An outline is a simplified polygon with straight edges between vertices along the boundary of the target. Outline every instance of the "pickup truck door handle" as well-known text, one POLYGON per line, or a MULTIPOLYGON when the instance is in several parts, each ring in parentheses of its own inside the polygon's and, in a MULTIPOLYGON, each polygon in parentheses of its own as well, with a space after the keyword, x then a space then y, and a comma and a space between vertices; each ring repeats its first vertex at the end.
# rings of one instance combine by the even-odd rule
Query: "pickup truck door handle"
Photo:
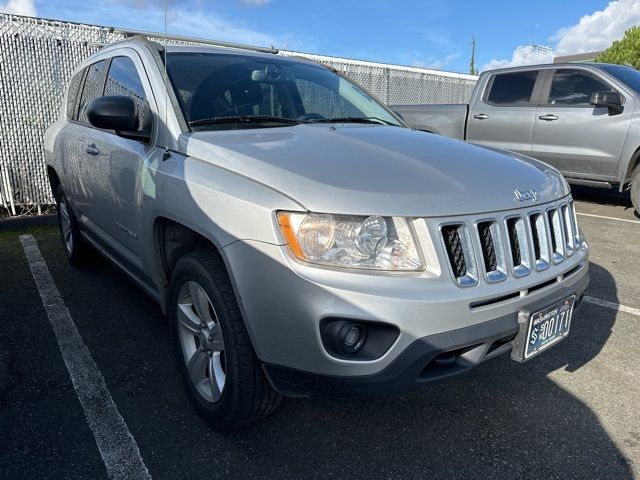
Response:
POLYGON ((474 120, 475 119, 482 120, 489 118, 487 114, 481 113, 482 114, 477 114, 473 115, 474 120))
POLYGON ((98 155, 99 153, 99 151, 93 142, 92 144, 88 145, 85 150, 86 152, 92 155, 98 155))
POLYGON ((551 114, 546 114, 548 115, 542 115, 538 117, 540 120, 549 121, 553 121, 558 119, 559 117, 555 115, 551 114))

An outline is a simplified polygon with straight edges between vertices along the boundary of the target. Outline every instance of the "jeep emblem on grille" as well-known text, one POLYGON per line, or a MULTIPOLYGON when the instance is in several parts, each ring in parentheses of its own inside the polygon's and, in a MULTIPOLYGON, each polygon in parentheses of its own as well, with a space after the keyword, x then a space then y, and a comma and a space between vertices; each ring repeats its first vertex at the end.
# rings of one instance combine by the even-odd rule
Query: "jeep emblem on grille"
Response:
POLYGON ((539 198, 539 194, 533 189, 530 189, 525 191, 521 191, 518 189, 514 189, 515 198, 520 201, 525 201, 530 200, 535 201, 539 198))

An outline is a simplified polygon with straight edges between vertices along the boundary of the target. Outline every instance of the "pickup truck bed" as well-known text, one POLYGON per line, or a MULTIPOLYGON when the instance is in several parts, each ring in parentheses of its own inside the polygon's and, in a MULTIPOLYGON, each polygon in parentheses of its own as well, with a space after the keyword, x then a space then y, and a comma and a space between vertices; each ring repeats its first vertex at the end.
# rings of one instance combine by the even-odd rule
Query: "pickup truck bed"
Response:
POLYGON ((395 112, 401 115, 406 122, 414 129, 424 131, 462 140, 466 140, 466 135, 467 121, 469 108, 469 104, 440 104, 424 106, 404 105, 391 107, 395 112))

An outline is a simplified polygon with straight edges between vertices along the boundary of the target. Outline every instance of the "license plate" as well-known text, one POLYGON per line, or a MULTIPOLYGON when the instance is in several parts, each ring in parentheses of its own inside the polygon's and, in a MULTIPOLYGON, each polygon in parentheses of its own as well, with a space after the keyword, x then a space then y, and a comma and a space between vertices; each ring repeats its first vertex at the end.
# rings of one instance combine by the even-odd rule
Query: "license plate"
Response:
POLYGON ((529 323, 527 338, 524 355, 525 360, 539 353, 561 340, 568 335, 569 331, 575 296, 571 296, 531 315, 529 323))

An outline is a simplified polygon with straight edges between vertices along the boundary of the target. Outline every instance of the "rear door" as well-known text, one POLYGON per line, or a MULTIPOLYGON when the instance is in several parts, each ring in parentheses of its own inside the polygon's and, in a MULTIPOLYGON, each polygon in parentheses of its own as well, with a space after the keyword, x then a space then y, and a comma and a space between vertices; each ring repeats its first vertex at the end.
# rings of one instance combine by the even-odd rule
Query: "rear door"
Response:
POLYGON ((470 109, 467 130, 467 140, 472 143, 510 150, 519 153, 528 154, 531 147, 531 140, 536 109, 536 104, 541 88, 540 75, 538 70, 519 71, 490 74, 483 93, 476 98, 470 109))
POLYGON ((537 109, 534 124, 531 155, 554 166, 568 177, 607 180, 614 177, 619 158, 625 141, 632 114, 632 109, 627 108, 620 114, 610 116, 607 108, 590 106, 590 99, 593 92, 616 90, 608 80, 595 72, 582 68, 560 68, 549 72, 549 79, 545 83, 541 104, 537 109))
POLYGON ((107 60, 100 60, 85 68, 77 78, 80 83, 78 99, 72 105, 67 107, 70 119, 63 131, 64 138, 61 156, 64 168, 64 173, 68 180, 66 187, 66 193, 80 221, 84 223, 86 219, 93 217, 94 194, 96 181, 95 172, 95 160, 92 154, 93 136, 94 129, 89 124, 86 114, 86 106, 93 100, 102 94, 107 64, 107 60))

